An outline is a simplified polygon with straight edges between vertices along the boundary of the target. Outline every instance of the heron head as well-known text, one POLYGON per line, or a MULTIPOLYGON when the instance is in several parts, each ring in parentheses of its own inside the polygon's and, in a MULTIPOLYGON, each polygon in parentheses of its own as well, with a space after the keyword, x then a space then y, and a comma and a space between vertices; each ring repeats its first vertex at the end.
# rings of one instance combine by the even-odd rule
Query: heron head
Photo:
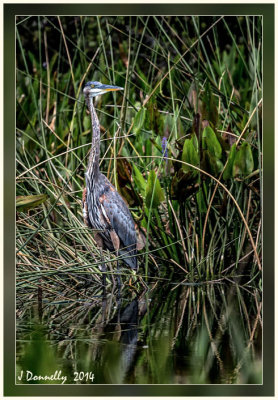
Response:
POLYGON ((83 89, 83 92, 85 96, 92 97, 98 96, 111 91, 123 90, 123 88, 118 86, 107 85, 97 81, 90 81, 86 83, 83 89))

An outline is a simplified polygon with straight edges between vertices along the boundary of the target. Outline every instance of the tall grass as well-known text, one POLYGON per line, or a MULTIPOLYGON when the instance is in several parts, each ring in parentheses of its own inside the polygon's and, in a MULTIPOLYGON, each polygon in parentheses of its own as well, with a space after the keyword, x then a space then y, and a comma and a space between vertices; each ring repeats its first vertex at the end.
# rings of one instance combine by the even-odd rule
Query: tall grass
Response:
MULTIPOLYGON (((246 282, 260 279, 261 227, 260 199, 261 193, 261 19, 256 17, 31 17, 27 19, 18 17, 17 24, 17 195, 20 196, 18 206, 17 236, 19 285, 43 276, 52 276, 58 270, 66 274, 93 271, 98 282, 97 268, 100 256, 91 234, 82 221, 81 198, 91 135, 90 118, 86 111, 81 86, 89 79, 124 86, 124 94, 105 95, 98 99, 96 105, 101 124, 101 168, 128 202, 134 218, 147 240, 141 258, 141 274, 147 276, 160 269, 160 264, 165 260, 187 280, 207 280, 245 274, 246 282), (31 199, 22 196, 47 194, 41 204, 30 205, 31 199)), ((106 254, 106 260, 115 259, 114 255, 106 254)))

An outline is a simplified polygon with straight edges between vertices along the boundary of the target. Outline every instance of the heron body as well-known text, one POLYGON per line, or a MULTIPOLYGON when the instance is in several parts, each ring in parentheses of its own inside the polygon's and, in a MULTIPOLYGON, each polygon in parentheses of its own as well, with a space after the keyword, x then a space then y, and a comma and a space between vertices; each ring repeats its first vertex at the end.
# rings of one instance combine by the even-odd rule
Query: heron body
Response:
POLYGON ((112 91, 123 89, 115 86, 101 84, 100 82, 88 82, 85 86, 83 90, 91 117, 92 131, 92 144, 89 157, 88 167, 85 174, 86 186, 83 193, 83 216, 86 224, 95 231, 95 239, 99 247, 111 251, 115 251, 132 270, 137 270, 137 239, 134 221, 128 208, 125 202, 108 179, 99 170, 100 142, 100 127, 98 118, 93 103, 93 97, 112 91))

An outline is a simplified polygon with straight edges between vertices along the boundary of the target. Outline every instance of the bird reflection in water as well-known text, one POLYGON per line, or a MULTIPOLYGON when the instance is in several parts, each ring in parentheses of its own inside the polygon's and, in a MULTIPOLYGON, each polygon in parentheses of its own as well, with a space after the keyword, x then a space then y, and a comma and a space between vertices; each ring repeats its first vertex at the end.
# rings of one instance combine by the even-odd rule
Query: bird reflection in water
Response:
MULTIPOLYGON (((136 353, 138 349, 138 335, 140 322, 147 310, 147 300, 146 293, 145 291, 133 298, 130 302, 126 303, 126 298, 117 297, 117 309, 113 317, 107 320, 106 318, 109 311, 109 298, 107 298, 105 291, 102 300, 102 327, 99 331, 100 337, 99 337, 101 345, 98 348, 98 359, 101 365, 109 365, 110 363, 114 364, 113 356, 116 360, 118 378, 116 383, 123 382, 125 377, 130 371, 136 357, 136 353)), ((106 367, 105 370, 101 371, 101 375, 105 376, 104 380, 112 382, 115 376, 110 376, 111 372, 106 367)))

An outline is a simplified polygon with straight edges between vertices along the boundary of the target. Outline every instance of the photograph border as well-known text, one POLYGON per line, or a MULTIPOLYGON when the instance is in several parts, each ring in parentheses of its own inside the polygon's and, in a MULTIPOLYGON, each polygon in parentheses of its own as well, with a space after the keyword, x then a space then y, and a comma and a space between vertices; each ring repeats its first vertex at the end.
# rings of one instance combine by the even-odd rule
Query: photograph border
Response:
POLYGON ((207 4, 164 4, 118 4, 114 3, 108 4, 4 4, 4 151, 4 396, 11 396, 163 396, 274 396, 274 229, 274 4, 207 4), (16 15, 168 15, 263 15, 263 94, 267 93, 263 98, 263 240, 263 293, 267 293, 263 298, 263 385, 225 385, 211 384, 195 385, 160 384, 136 385, 25 385, 15 384, 15 339, 15 228, 15 125, 15 99, 16 71, 15 48, 16 43, 15 30, 15 19, 16 15))

